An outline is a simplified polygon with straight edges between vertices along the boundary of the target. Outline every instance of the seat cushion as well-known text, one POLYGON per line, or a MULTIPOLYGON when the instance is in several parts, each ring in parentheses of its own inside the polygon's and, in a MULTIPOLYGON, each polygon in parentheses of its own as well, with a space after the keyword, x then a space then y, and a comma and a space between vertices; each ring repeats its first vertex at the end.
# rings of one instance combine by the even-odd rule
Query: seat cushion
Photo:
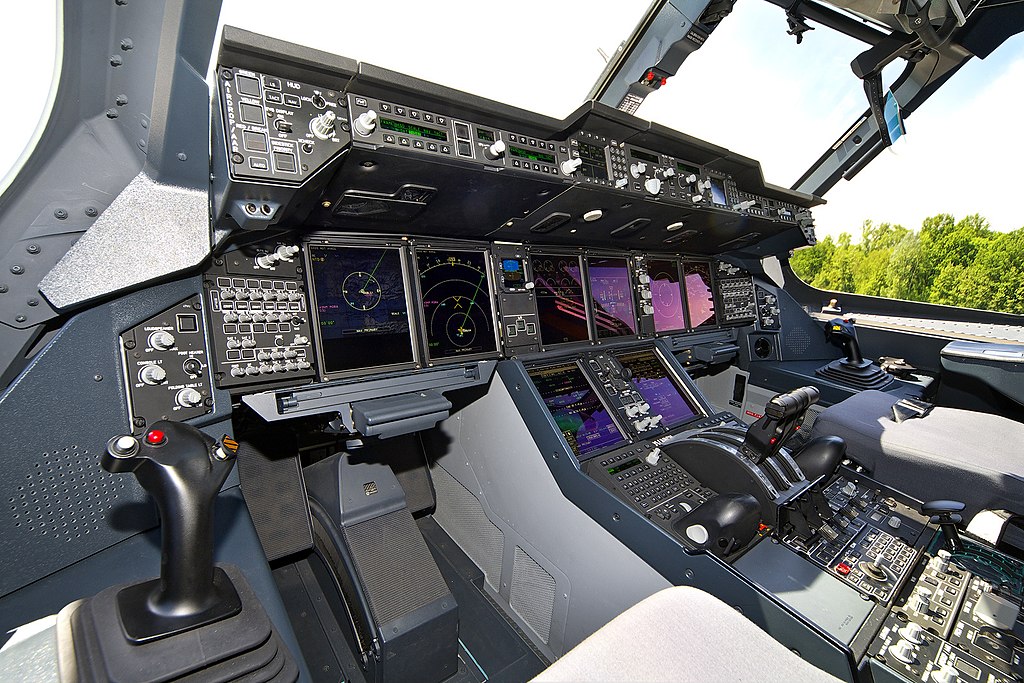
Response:
POLYGON ((622 613, 567 653, 532 681, 539 683, 631 682, 744 681, 760 683, 766 681, 798 681, 812 683, 837 683, 838 679, 811 665, 772 638, 730 606, 703 591, 689 587, 673 587, 658 592, 622 613))
POLYGON ((913 418, 897 424, 891 417, 891 407, 898 398, 878 391, 864 391, 828 408, 816 419, 811 436, 836 435, 846 440, 848 457, 867 468, 876 479, 922 501, 941 499, 961 500, 966 504, 965 520, 984 509, 1005 509, 1020 513, 1024 507, 1024 424, 991 414, 941 407, 936 407, 924 418, 913 418))

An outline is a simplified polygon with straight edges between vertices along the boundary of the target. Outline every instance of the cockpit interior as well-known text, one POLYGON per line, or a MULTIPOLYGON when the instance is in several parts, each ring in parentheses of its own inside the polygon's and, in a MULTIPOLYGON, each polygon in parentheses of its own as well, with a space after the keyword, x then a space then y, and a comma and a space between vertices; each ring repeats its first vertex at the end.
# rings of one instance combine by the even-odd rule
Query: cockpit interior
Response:
POLYGON ((795 38, 815 26, 864 43, 846 78, 863 80, 865 111, 791 188, 768 183, 758 160, 635 115, 730 18, 732 0, 655 1, 576 110, 560 120, 351 58, 229 25, 217 28, 221 2, 112 0, 62 3, 62 69, 48 121, 0 199, 0 422, 3 428, 0 534, 0 679, 29 681, 245 681, 380 682, 785 680, 866 683, 1006 683, 1024 680, 1024 315, 826 292, 801 281, 788 262, 794 251, 816 243, 814 212, 834 185, 855 175, 903 134, 904 121, 965 63, 986 57, 1024 27, 1024 5, 990 0, 768 1, 784 12, 795 38), (897 60, 907 66, 891 88, 882 89, 882 69, 897 60))

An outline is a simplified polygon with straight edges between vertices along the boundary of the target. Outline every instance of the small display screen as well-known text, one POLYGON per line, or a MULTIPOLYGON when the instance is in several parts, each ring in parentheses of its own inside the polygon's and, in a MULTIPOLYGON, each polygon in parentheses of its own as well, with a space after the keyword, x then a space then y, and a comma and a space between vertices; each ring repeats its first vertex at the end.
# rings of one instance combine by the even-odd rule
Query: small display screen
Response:
POLYGON ((580 141, 575 145, 578 150, 579 157, 584 162, 577 171, 587 177, 608 180, 608 171, 605 156, 605 148, 593 145, 580 141))
POLYGON ((574 256, 531 254, 530 265, 534 280, 542 343, 546 345, 589 340, 586 306, 581 273, 580 257, 574 256))
POLYGON ((383 117, 378 119, 379 125, 384 129, 404 134, 435 140, 448 141, 448 133, 444 131, 403 121, 383 117))
POLYGON ((701 173, 700 169, 698 167, 683 163, 684 162, 677 162, 676 166, 678 171, 683 174, 688 176, 692 174, 700 177, 701 173))
POLYGON ((625 439, 615 424, 610 414, 578 366, 574 364, 530 370, 530 375, 554 421, 575 454, 580 457, 624 443, 625 439))
POLYGON ((630 156, 633 158, 648 162, 657 164, 660 160, 656 154, 649 153, 635 148, 630 148, 630 156))
POLYGON ((525 285, 525 263, 524 259, 518 258, 505 258, 501 260, 502 283, 505 289, 509 290, 523 288, 525 285))
POLYGON ((683 269, 689 322, 688 327, 693 329, 718 325, 713 295, 710 264, 706 262, 683 262, 683 269))
POLYGON ((669 375, 668 371, 652 350, 647 350, 618 356, 617 359, 631 374, 630 382, 646 403, 650 404, 652 414, 661 414, 663 418, 662 425, 671 429, 704 414, 680 389, 669 375))
POLYGON ((727 204, 727 200, 724 183, 722 179, 710 177, 712 201, 716 204, 725 205, 727 204))
POLYGON ((364 368, 410 363, 414 358, 401 258, 398 248, 369 248, 328 245, 309 245, 308 249, 324 373, 328 374, 364 368))
POLYGON ((623 463, 613 467, 607 468, 607 472, 611 475, 615 475, 642 463, 638 458, 634 458, 623 463))
POLYGON ((598 338, 608 338, 636 334, 636 321, 632 291, 627 263, 624 258, 589 257, 587 275, 594 314, 595 325, 598 338))
POLYGON ((678 261, 650 259, 647 263, 648 273, 651 279, 650 286, 654 311, 654 320, 655 330, 657 333, 686 329, 685 312, 680 282, 678 261))
POLYGON ((515 146, 509 146, 508 150, 511 156, 549 164, 554 164, 556 160, 555 156, 553 155, 533 150, 526 149, 515 146))
POLYGON ((448 251, 416 249, 416 258, 428 354, 431 361, 467 355, 496 352, 497 346, 494 325, 493 302, 487 280, 485 251, 448 251))
POLYGON ((493 132, 487 129, 477 128, 477 136, 480 140, 491 143, 495 142, 495 136, 493 132))

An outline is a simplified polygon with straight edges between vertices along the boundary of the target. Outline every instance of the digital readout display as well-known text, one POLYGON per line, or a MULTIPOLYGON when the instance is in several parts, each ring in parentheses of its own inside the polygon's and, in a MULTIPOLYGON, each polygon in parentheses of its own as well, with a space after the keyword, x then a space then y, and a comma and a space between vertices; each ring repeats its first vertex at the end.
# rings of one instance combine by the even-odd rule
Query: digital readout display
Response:
POLYGON ((479 128, 477 130, 477 136, 480 140, 491 143, 495 142, 495 137, 493 131, 485 129, 479 128))
POLYGON ((589 144, 579 141, 576 146, 579 153, 579 158, 584 161, 579 170, 581 174, 587 177, 608 180, 608 171, 605 156, 605 148, 589 144))
POLYGON ((687 164, 681 162, 677 162, 676 165, 678 171, 686 175, 695 175, 700 177, 701 173, 700 168, 698 167, 687 164))
POLYGON ((509 146, 508 151, 511 156, 549 164, 553 164, 557 161, 555 156, 541 152, 526 149, 515 146, 509 146))
POLYGON ((415 136, 433 140, 448 141, 448 134, 444 131, 403 121, 387 118, 379 118, 378 121, 381 128, 403 134, 415 136))
POLYGON ((633 148, 630 148, 630 157, 657 164, 660 161, 657 155, 633 148))

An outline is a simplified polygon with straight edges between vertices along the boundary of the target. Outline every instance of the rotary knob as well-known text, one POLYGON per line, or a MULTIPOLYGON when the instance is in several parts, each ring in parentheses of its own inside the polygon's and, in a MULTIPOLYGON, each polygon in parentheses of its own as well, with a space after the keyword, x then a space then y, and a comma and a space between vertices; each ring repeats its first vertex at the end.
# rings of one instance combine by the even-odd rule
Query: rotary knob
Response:
POLYGON ((263 254, 257 257, 256 260, 257 265, 262 268, 271 268, 281 259, 276 252, 267 254, 263 254))
POLYGON ((497 160, 505 156, 505 154, 507 147, 505 142, 501 140, 497 140, 485 149, 484 156, 488 159, 493 160, 497 160))
POLYGON ((648 178, 644 184, 645 190, 650 194, 655 196, 661 191, 662 183, 661 179, 655 178, 648 178))
POLYGON ((248 376, 254 376, 260 374, 260 369, 255 366, 250 365, 245 368, 245 374, 248 376))
POLYGON ((697 182, 698 178, 696 174, 691 173, 683 177, 681 177, 681 181, 687 185, 691 185, 697 182))
POLYGON ((905 639, 901 639, 895 644, 889 647, 889 652, 897 659, 905 663, 909 664, 916 661, 916 657, 913 644, 905 639))
POLYGON ((311 120, 309 127, 314 136, 322 140, 326 140, 332 138, 335 134, 335 126, 336 116, 333 111, 326 111, 311 120))
POLYGON ((695 203, 699 203, 703 201, 703 195, 701 194, 695 194, 690 197, 691 202, 695 203))
POLYGON ((180 407, 189 408, 195 407, 201 404, 203 399, 199 391, 193 388, 183 388, 176 393, 175 401, 180 407))
POLYGON ((139 374, 140 380, 145 384, 153 386, 163 383, 167 377, 166 372, 162 366, 154 364, 148 364, 142 368, 139 374))
POLYGON ((230 371, 231 376, 236 377, 241 377, 245 376, 246 372, 244 369, 238 366, 233 366, 230 371))
POLYGON ((300 250, 298 246, 292 245, 279 245, 275 251, 275 252, 281 260, 290 261, 300 250))
POLYGON ((676 170, 670 167, 665 167, 667 168, 662 169, 661 174, 662 178, 666 179, 676 176, 676 170))
POLYGON ((920 587, 911 597, 909 602, 911 608, 920 613, 925 614, 929 612, 931 600, 932 591, 926 588, 920 587))
POLYGON ((226 342, 226 347, 229 349, 237 349, 241 347, 241 344, 237 338, 231 337, 226 342))
POLYGON ((230 289, 221 291, 221 298, 224 300, 231 300, 235 299, 236 295, 235 291, 230 289))
POLYGON ((148 341, 150 347, 160 351, 164 351, 169 350, 175 346, 175 338, 171 333, 163 330, 159 330, 150 334, 148 341))
POLYGON ((952 665, 948 663, 940 668, 932 671, 931 676, 932 680, 936 683, 957 683, 960 679, 958 670, 952 665))
POLYGON ((574 158, 562 162, 560 166, 563 173, 568 176, 573 175, 582 165, 583 161, 579 158, 574 158))
POLYGON ((631 164, 630 169, 630 173, 634 178, 638 178, 647 171, 647 165, 643 162, 639 162, 631 164))
POLYGON ((616 179, 614 184, 616 188, 621 189, 627 187, 629 183, 628 178, 621 177, 616 179))
POLYGON ((925 632, 923 628, 915 622, 910 622, 899 631, 900 636, 912 643, 919 645, 923 643, 925 639, 925 632))
POLYGON ((238 314, 231 312, 224 314, 224 323, 234 323, 238 321, 238 314))
POLYGON ((353 128, 358 135, 366 137, 373 133, 377 126, 377 113, 373 110, 368 110, 356 118, 353 124, 353 128))

